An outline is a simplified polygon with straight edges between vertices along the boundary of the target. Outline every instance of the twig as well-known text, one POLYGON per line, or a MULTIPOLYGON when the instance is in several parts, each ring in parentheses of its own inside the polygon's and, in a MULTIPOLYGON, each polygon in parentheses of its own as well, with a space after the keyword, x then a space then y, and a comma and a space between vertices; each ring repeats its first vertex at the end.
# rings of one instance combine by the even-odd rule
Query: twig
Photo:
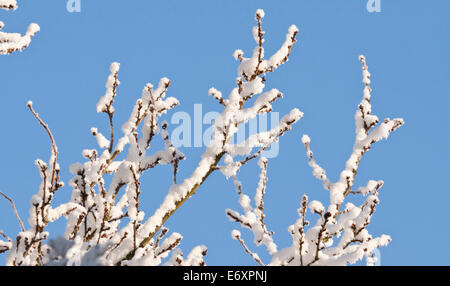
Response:
POLYGON ((136 192, 134 198, 135 202, 136 214, 133 215, 133 222, 132 220, 133 228, 133 244, 135 250, 137 247, 137 233, 139 226, 138 215, 139 217, 139 207, 140 183, 136 173, 133 167, 134 166, 130 166, 130 170, 132 174, 134 181, 135 188, 136 192))
POLYGON ((261 266, 265 266, 264 264, 256 253, 251 252, 247 246, 246 245, 244 241, 241 237, 240 235, 235 235, 234 238, 239 241, 242 246, 247 254, 248 254, 261 266))
POLYGON ((110 128, 110 144, 108 150, 111 154, 114 144, 114 133, 113 118, 113 114, 115 113, 108 113, 109 122, 110 128))
POLYGON ((303 266, 304 265, 303 256, 303 245, 305 241, 304 238, 304 230, 306 225, 308 224, 306 220, 305 220, 307 208, 308 197, 305 195, 303 195, 301 205, 301 212, 300 214, 302 219, 301 226, 298 230, 299 232, 299 249, 300 261, 300 265, 303 266))
POLYGON ((1 195, 10 202, 11 205, 16 216, 18 220, 22 231, 25 232, 25 228, 23 223, 18 213, 14 203, 13 200, 6 195, 2 192, 0 192, 0 196, 1 195))
POLYGON ((46 131, 51 141, 52 152, 53 152, 54 157, 52 170, 51 187, 52 189, 53 187, 55 182, 56 168, 58 152, 56 144, 53 135, 48 126, 48 125, 43 122, 39 116, 35 111, 32 106, 32 102, 28 100, 27 105, 27 106, 32 113, 46 131))
POLYGON ((321 249, 320 248, 320 243, 322 242, 322 238, 324 233, 326 230, 326 226, 328 222, 328 219, 332 216, 331 213, 328 212, 324 214, 324 220, 321 226, 321 228, 318 234, 316 245, 315 255, 314 260, 307 265, 308 266, 312 265, 314 263, 319 260, 319 253, 321 249))
POLYGON ((0 231, 0 236, 1 236, 10 242, 12 241, 11 238, 9 238, 1 229, 0 231))
POLYGON ((268 234, 269 234, 265 223, 264 204, 264 197, 266 190, 268 178, 267 177, 267 167, 268 163, 267 159, 263 158, 261 158, 265 160, 260 161, 261 166, 260 164, 261 170, 260 179, 257 190, 257 194, 255 198, 259 212, 259 218, 262 229, 268 234))
POLYGON ((165 227, 162 227, 160 234, 158 236, 154 245, 154 249, 156 249, 158 247, 161 240, 166 234, 167 233, 169 229, 165 227))

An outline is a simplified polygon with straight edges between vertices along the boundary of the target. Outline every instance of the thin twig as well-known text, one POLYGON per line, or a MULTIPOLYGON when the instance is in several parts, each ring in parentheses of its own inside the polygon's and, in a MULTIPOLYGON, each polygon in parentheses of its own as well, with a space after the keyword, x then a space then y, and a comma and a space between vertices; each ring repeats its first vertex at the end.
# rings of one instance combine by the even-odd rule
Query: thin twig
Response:
POLYGON ((312 265, 314 263, 319 260, 319 253, 321 249, 320 246, 321 241, 322 243, 322 238, 324 233, 326 230, 326 226, 328 222, 328 219, 332 216, 331 213, 328 212, 323 215, 324 219, 317 237, 316 247, 314 260, 307 265, 308 266, 312 265))
POLYGON ((111 153, 114 145, 114 132, 113 117, 113 113, 108 113, 109 122, 110 128, 110 144, 108 149, 109 153, 111 153))
POLYGON ((153 248, 156 249, 158 247, 161 240, 166 234, 167 233, 169 229, 165 227, 163 227, 162 226, 161 231, 157 238, 153 248))
POLYGON ((238 240, 244 249, 246 253, 250 255, 260 266, 265 266, 264 264, 256 253, 251 252, 247 246, 246 245, 243 239, 238 235, 234 237, 238 240))
POLYGON ((261 226, 265 233, 269 234, 265 223, 264 204, 264 197, 266 190, 268 178, 267 177, 267 168, 268 162, 269 161, 265 160, 261 168, 260 181, 258 186, 257 192, 259 191, 260 200, 257 207, 260 212, 260 216, 259 218, 261 226), (260 189, 259 186, 260 186, 262 187, 260 189))
POLYGON ((32 106, 32 102, 28 100, 27 106, 35 117, 43 127, 46 131, 51 141, 52 152, 53 152, 54 157, 52 170, 51 187, 52 188, 53 188, 55 181, 54 183, 56 172, 56 168, 58 152, 56 144, 53 135, 48 126, 48 125, 43 122, 39 116, 35 111, 32 106))
POLYGON ((301 213, 300 213, 302 221, 301 223, 301 227, 298 229, 299 233, 299 249, 300 261, 300 265, 302 266, 304 265, 303 256, 303 244, 305 243, 304 232, 305 226, 308 224, 306 220, 306 216, 308 197, 305 195, 303 195, 301 205, 301 213))
POLYGON ((17 218, 21 227, 21 229, 24 233, 25 232, 25 228, 23 223, 18 213, 14 203, 13 200, 2 192, 0 192, 0 196, 1 195, 10 202, 10 203, 17 218))

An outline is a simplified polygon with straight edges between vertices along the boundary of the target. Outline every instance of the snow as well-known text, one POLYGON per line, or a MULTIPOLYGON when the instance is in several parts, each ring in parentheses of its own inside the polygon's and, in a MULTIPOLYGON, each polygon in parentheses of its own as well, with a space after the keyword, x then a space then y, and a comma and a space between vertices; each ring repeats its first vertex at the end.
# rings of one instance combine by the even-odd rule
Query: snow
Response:
POLYGON ((308 159, 308 163, 312 169, 313 171, 313 175, 318 179, 322 181, 324 188, 330 190, 331 186, 331 184, 329 180, 326 175, 326 171, 319 165, 318 165, 313 156, 313 153, 310 148, 311 138, 307 135, 303 135, 301 140, 305 147, 308 159))
MULTIPOLYGON (((28 26, 27 32, 23 36, 18 33, 8 33, 0 31, 0 50, 0 54, 5 55, 9 54, 16 51, 21 51, 29 46, 32 38, 40 29, 39 25, 33 23, 28 26)), ((6 7, 10 7, 8 3, 14 3, 12 2, 2 2, 7 6, 3 6, 0 2, 0 8, 6 7)), ((2 21, 0 24, 0 30, 4 28, 5 25, 2 21)))
POLYGON ((220 102, 224 101, 223 100, 222 93, 213 87, 209 89, 208 94, 212 96, 217 100, 220 102))
POLYGON ((30 37, 34 36, 36 33, 40 31, 40 27, 39 25, 35 23, 31 23, 28 28, 26 34, 26 35, 30 35, 30 37))
POLYGON ((238 172, 240 167, 241 167, 241 163, 239 162, 235 162, 233 161, 233 157, 228 154, 226 154, 224 160, 225 166, 221 167, 220 170, 221 172, 227 179, 233 176, 238 172))
POLYGON ((234 51, 233 56, 236 60, 238 60, 242 59, 244 52, 242 50, 238 49, 234 51))
POLYGON ((357 192, 360 193, 365 196, 367 194, 376 192, 376 190, 380 188, 384 183, 382 180, 378 181, 370 180, 365 187, 363 187, 359 188, 357 192))
POLYGON ((68 204, 63 204, 54 209, 50 208, 48 209, 47 218, 48 221, 51 222, 55 221, 64 215, 68 215, 70 213, 75 211, 78 213, 86 213, 86 209, 82 207, 78 204, 72 203, 66 203, 68 204))
POLYGON ((259 176, 259 180, 254 199, 255 200, 255 204, 258 208, 258 212, 257 214, 259 217, 263 216, 262 211, 258 207, 263 205, 263 199, 265 194, 266 184, 268 179, 267 178, 267 166, 268 162, 267 158, 263 157, 261 157, 258 162, 258 166, 260 167, 261 171, 260 175, 259 176))
POLYGON ((241 236, 241 232, 237 230, 233 230, 231 233, 231 235, 233 239, 236 239, 241 236))
POLYGON ((120 63, 115 62, 110 65, 110 75, 109 75, 105 85, 106 89, 106 92, 104 96, 100 98, 100 99, 97 104, 97 111, 98 113, 103 112, 109 112, 114 113, 114 108, 112 105, 115 95, 116 97, 115 89, 120 83, 117 79, 117 75, 119 71, 120 67, 120 63))
POLYGON ((303 144, 308 144, 312 141, 311 140, 309 136, 305 134, 306 135, 303 135, 301 140, 303 144))
POLYGON ((191 252, 189 253, 185 262, 184 261, 184 265, 196 266, 200 266, 204 265, 204 261, 203 258, 206 254, 207 250, 207 247, 203 245, 201 245, 193 248, 191 252))
POLYGON ((0 8, 5 10, 9 10, 11 9, 16 10, 18 8, 17 1, 18 0, 0 0, 0 8))
POLYGON ((265 14, 264 10, 262 9, 257 9, 256 13, 255 14, 256 20, 264 18, 265 14))
POLYGON ((321 202, 315 200, 310 202, 309 207, 311 211, 312 212, 318 214, 323 214, 325 209, 321 202))
POLYGON ((99 133, 97 128, 91 128, 91 132, 94 137, 95 135, 98 144, 100 148, 105 148, 105 149, 109 147, 110 143, 110 142, 103 134, 99 133))
MULTIPOLYGON (((256 79, 248 82, 247 81, 242 84, 242 90, 240 94, 241 97, 244 98, 250 97, 255 94, 260 94, 263 90, 265 86, 263 82, 262 78, 258 77, 256 79)), ((262 97, 259 101, 263 101, 262 97)))
POLYGON ((290 51, 290 47, 295 43, 294 39, 299 30, 298 29, 295 25, 291 25, 288 30, 285 41, 282 45, 280 49, 270 58, 268 62, 268 66, 275 68, 277 68, 288 56, 290 51))

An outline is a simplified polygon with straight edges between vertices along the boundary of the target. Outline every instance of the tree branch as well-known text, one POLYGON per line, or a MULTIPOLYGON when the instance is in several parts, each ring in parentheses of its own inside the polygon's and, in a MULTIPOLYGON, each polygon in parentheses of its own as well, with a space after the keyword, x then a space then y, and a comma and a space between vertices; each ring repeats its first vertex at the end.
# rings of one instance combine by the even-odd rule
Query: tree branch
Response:
POLYGON ((15 205, 12 199, 6 195, 2 192, 0 192, 0 195, 4 197, 5 199, 9 201, 13 210, 20 225, 22 231, 23 231, 24 233, 25 229, 24 225, 18 213, 15 205))

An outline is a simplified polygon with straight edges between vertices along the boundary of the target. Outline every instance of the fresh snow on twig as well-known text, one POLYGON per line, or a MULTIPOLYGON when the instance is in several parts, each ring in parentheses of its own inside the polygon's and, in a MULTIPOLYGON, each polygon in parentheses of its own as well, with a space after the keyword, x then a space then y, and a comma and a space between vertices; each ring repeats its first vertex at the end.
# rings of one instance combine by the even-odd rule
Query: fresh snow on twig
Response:
MULTIPOLYGON (((5 25, 1 20, 0 23, 0 55, 6 55, 12 53, 16 51, 21 51, 29 46, 32 38, 40 29, 39 25, 34 23, 30 24, 25 34, 23 35, 16 33, 8 33, 1 31, 5 25)), ((0 0, 0 9, 9 10, 14 10, 18 8, 17 1, 15 0, 0 0)))

